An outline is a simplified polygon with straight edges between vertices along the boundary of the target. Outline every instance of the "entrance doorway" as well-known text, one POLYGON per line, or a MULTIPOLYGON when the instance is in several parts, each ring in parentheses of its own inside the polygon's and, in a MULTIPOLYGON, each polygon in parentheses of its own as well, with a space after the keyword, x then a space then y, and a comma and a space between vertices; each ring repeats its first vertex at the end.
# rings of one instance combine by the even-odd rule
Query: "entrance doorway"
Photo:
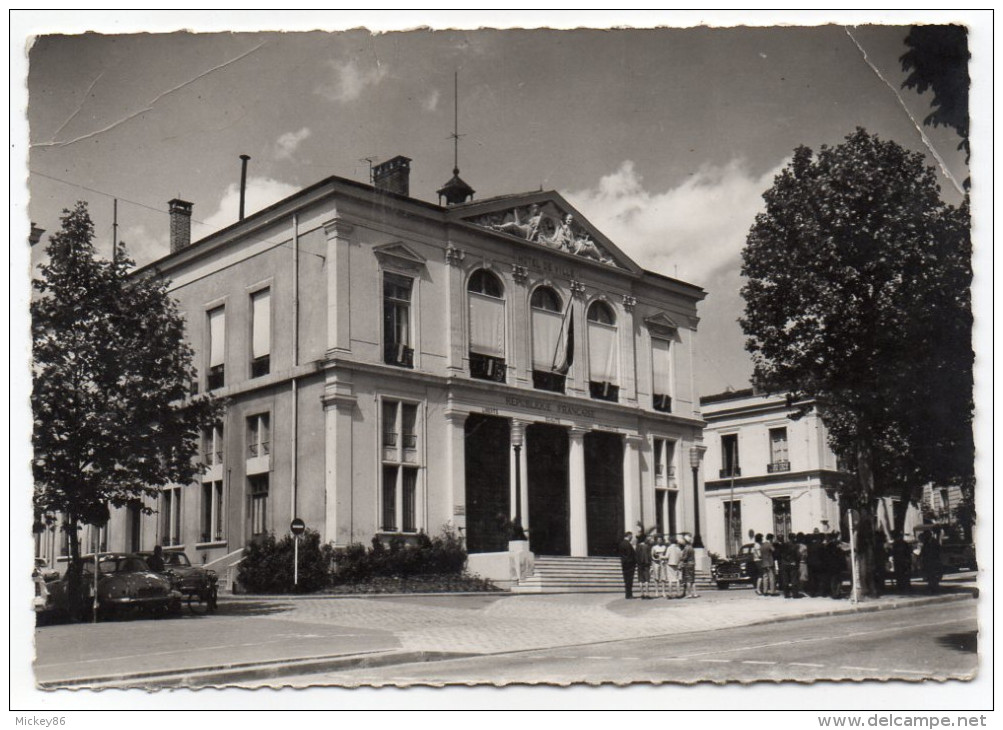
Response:
POLYGON ((569 504, 569 439, 567 429, 547 424, 533 424, 526 427, 525 457, 527 461, 528 485, 528 514, 530 529, 530 549, 538 555, 570 555, 569 504))
POLYGON ((772 499, 773 517, 773 531, 776 537, 784 540, 788 540, 791 532, 791 501, 790 497, 778 497, 772 499))
POLYGON ((594 431, 584 436, 586 513, 588 556, 613 556, 624 530, 623 495, 623 439, 617 434, 594 431))
POLYGON ((510 437, 509 420, 477 414, 470 414, 465 423, 465 465, 466 539, 468 553, 473 553, 506 551, 508 539, 504 525, 510 514, 510 463, 509 459, 510 437))

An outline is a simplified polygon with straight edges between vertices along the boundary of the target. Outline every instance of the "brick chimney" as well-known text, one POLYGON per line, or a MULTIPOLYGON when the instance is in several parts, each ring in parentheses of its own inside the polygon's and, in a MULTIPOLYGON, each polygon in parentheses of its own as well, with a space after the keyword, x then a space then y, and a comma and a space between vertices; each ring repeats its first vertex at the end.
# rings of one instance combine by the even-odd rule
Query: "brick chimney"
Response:
POLYGON ((373 167, 373 183, 376 189, 382 192, 389 192, 409 197, 409 176, 411 159, 399 155, 389 160, 373 167))
POLYGON ((191 219, 193 203, 176 198, 169 201, 170 223, 170 247, 171 253, 177 252, 191 244, 191 219))

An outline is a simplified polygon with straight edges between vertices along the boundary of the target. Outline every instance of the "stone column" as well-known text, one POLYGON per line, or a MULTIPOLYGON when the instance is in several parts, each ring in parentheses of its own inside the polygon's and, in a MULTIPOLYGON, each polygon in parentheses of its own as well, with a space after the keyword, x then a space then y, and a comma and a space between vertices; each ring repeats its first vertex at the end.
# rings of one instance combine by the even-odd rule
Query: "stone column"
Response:
POLYGON ((512 280, 514 284, 506 298, 509 315, 508 325, 513 335, 509 338, 510 350, 506 354, 509 378, 508 382, 518 382, 529 383, 532 376, 530 311, 527 293, 528 271, 525 266, 512 264, 512 280))
MULTIPOLYGON (((643 446, 645 442, 644 438, 638 434, 625 434, 624 440, 623 487, 624 521, 624 529, 633 531, 637 521, 641 519, 641 508, 645 488, 642 482, 640 463, 643 446)), ((654 524, 652 517, 648 517, 644 511, 648 521, 654 524)))
POLYGON ((513 521, 517 518, 524 529, 529 529, 528 510, 528 470, 525 452, 525 429, 531 422, 511 418, 510 425, 510 442, 512 446, 510 461, 510 477, 511 513, 510 517, 513 521))
POLYGON ((450 522, 460 531, 466 531, 465 502, 465 423, 468 413, 451 410, 447 410, 445 414, 446 429, 447 475, 447 488, 446 503, 450 522))
POLYGON ((569 477, 569 494, 570 510, 569 515, 570 555, 574 557, 584 557, 588 555, 585 475, 584 437, 588 430, 573 426, 570 430, 569 477))
POLYGON ((334 219, 324 225, 327 239, 327 351, 350 352, 351 348, 350 321, 351 282, 350 260, 351 236, 355 226, 340 219, 334 219))
POLYGON ((337 545, 346 545, 358 537, 354 533, 352 466, 353 440, 352 424, 356 401, 351 384, 340 381, 329 381, 322 399, 325 413, 325 523, 322 538, 324 542, 333 542, 337 545))
POLYGON ((587 328, 585 304, 584 299, 586 295, 584 284, 576 280, 571 280, 570 287, 572 300, 571 305, 574 318, 574 361, 567 376, 566 390, 570 395, 587 396, 589 391, 588 379, 589 375, 588 360, 588 351, 586 345, 586 334, 587 328))
POLYGON ((444 254, 447 265, 447 278, 448 310, 444 314, 448 323, 448 347, 447 370, 454 372, 463 372, 464 344, 465 301, 464 274, 462 264, 465 257, 465 252, 449 243, 444 254))

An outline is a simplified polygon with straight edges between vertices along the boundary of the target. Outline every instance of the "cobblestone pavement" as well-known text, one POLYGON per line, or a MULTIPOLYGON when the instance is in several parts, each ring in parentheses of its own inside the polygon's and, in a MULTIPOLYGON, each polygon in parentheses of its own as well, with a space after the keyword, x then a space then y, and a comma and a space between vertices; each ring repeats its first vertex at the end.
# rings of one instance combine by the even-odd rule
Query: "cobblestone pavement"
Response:
POLYGON ((394 633, 404 650, 476 653, 513 651, 719 629, 835 612, 851 612, 914 603, 927 597, 922 593, 869 600, 855 607, 847 601, 822 598, 787 599, 758 597, 749 589, 706 592, 696 599, 626 600, 615 594, 579 594, 378 598, 301 599, 288 603, 288 610, 267 617, 271 620, 371 629, 375 627, 394 633))

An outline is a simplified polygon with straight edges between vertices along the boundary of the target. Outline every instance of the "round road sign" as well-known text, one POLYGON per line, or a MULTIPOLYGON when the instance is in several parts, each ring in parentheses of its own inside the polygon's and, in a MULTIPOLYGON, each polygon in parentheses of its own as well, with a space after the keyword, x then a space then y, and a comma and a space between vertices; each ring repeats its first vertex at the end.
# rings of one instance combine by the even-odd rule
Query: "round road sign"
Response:
POLYGON ((294 535, 302 535, 306 528, 305 522, 299 518, 294 518, 290 524, 290 532, 294 535))

